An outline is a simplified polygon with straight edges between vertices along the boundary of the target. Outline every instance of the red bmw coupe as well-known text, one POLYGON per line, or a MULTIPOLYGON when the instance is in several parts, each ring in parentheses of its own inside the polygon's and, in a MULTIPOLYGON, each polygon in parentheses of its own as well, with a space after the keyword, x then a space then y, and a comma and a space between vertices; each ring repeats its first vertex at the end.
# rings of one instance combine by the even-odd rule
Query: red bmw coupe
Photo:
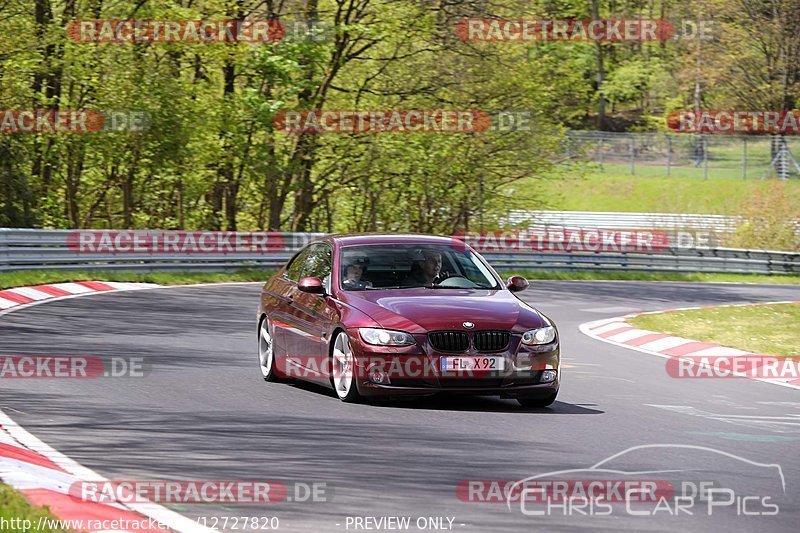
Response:
POLYGON ((258 312, 258 346, 260 371, 267 382, 300 379, 330 386, 342 401, 355 402, 362 399, 440 394, 496 395, 515 399, 523 406, 544 407, 555 401, 558 392, 560 352, 558 331, 552 321, 513 294, 529 287, 526 279, 514 275, 505 283, 477 252, 460 240, 426 235, 372 234, 364 235, 332 235, 310 243, 293 256, 283 268, 262 287, 258 312))

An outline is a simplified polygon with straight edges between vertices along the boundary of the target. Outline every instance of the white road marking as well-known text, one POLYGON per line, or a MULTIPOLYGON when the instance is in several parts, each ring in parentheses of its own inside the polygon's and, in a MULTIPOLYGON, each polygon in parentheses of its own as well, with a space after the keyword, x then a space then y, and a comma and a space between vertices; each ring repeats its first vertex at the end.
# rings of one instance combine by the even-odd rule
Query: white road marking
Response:
POLYGON ((629 325, 625 322, 620 320, 621 321, 612 322, 601 326, 594 329, 592 329, 592 333, 598 335, 626 327, 629 325))
POLYGON ((114 282, 108 281, 101 282, 106 285, 110 286, 115 289, 122 290, 140 290, 158 286, 157 284, 145 283, 114 282))
POLYGON ((581 309, 579 311, 585 312, 596 313, 624 313, 637 312, 641 310, 640 308, 629 307, 619 306, 615 307, 601 307, 581 309))
POLYGON ((680 405, 669 405, 645 404, 645 405, 673 412, 706 419, 719 421, 742 426, 764 430, 769 430, 776 433, 800 433, 800 416, 776 417, 772 416, 752 415, 731 415, 714 413, 698 409, 692 406, 680 405))
POLYGON ((585 326, 590 329, 596 328, 602 325, 607 324, 613 322, 618 322, 623 321, 623 317, 615 317, 593 321, 586 323, 585 326))

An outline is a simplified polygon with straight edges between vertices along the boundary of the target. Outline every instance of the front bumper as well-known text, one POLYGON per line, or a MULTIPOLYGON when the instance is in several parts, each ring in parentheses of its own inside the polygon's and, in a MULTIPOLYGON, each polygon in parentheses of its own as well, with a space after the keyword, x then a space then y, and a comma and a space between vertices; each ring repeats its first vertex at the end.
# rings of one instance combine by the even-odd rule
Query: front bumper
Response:
POLYGON ((456 354, 435 351, 428 343, 424 335, 416 337, 417 345, 406 347, 385 347, 369 345, 362 341, 356 330, 350 332, 350 340, 356 362, 355 377, 360 395, 367 397, 388 397, 421 396, 438 394, 459 395, 496 395, 509 398, 547 398, 558 392, 560 381, 560 349, 557 341, 548 345, 538 346, 526 346, 521 344, 517 338, 513 338, 506 350, 501 352, 481 353, 472 351, 456 354), (502 357, 505 362, 505 370, 498 372, 477 372, 461 375, 445 374, 440 369, 441 356, 491 356, 502 357), (555 380, 545 382, 540 381, 545 370, 556 371, 555 380), (385 379, 374 379, 375 368, 379 368, 385 379))

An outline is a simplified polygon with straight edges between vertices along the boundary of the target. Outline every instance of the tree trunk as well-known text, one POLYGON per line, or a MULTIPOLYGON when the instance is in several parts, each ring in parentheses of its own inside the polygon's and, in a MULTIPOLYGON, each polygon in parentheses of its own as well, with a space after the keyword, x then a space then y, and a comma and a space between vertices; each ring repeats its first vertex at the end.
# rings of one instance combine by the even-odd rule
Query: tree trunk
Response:
MULTIPOLYGON (((606 101, 601 91, 602 91, 604 80, 604 61, 603 50, 600 41, 595 41, 595 47, 597 63, 597 80, 598 102, 597 130, 605 130, 606 114, 606 101)), ((598 4, 599 0, 592 0, 592 16, 595 20, 599 18, 599 8, 598 4)))

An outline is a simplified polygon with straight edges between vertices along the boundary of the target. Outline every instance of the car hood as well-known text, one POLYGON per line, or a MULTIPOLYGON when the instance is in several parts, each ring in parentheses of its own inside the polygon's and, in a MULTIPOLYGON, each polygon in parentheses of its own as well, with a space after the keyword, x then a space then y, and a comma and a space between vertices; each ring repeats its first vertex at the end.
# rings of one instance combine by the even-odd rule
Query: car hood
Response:
POLYGON ((475 330, 492 329, 509 330, 540 327, 547 324, 546 320, 537 312, 506 290, 440 289, 421 289, 351 291, 347 293, 348 303, 371 317, 382 327, 418 333, 434 330, 464 330, 463 322, 473 322, 475 330))

